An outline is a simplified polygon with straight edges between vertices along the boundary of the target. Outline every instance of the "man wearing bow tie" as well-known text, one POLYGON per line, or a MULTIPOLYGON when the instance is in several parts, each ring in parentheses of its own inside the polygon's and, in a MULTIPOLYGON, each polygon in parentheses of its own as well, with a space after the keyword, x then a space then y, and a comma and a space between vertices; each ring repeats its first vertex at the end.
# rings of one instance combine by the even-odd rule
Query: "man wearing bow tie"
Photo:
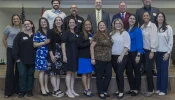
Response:
POLYGON ((52 0, 51 3, 53 8, 50 10, 46 10, 43 15, 43 17, 44 17, 48 20, 50 28, 51 30, 53 27, 53 23, 56 17, 59 16, 64 20, 64 19, 66 16, 66 14, 59 9, 60 4, 60 0, 52 0))
POLYGON ((116 18, 119 18, 123 21, 124 27, 125 30, 126 28, 129 23, 128 24, 128 19, 130 15, 130 13, 128 12, 126 12, 127 6, 125 2, 123 1, 119 3, 119 7, 120 13, 115 14, 112 19, 112 23, 116 18))

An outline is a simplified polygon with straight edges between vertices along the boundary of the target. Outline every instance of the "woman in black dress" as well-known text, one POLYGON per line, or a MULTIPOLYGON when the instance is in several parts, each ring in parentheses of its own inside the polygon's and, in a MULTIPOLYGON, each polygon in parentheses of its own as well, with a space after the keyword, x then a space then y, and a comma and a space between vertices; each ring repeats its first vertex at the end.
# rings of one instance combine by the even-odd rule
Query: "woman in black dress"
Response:
POLYGON ((62 57, 61 46, 61 42, 62 28, 61 28, 63 24, 63 21, 61 17, 56 17, 54 21, 53 28, 54 29, 49 30, 48 33, 48 39, 50 39, 49 48, 49 53, 48 66, 47 73, 50 75, 51 83, 53 87, 54 93, 53 91, 53 96, 60 97, 64 96, 64 93, 60 90, 59 85, 60 87, 60 75, 64 74, 64 72, 62 70, 62 57))
POLYGON ((62 44, 63 60, 63 68, 66 72, 66 76, 65 81, 66 81, 67 91, 65 93, 69 96, 67 97, 74 98, 76 97, 74 96, 79 96, 79 94, 77 94, 74 90, 74 83, 75 73, 77 70, 77 58, 78 60, 77 55, 78 55, 77 52, 78 47, 77 46, 78 43, 77 42, 78 36, 76 32, 75 33, 76 25, 75 20, 71 18, 68 21, 68 27, 66 32, 62 34, 62 44))

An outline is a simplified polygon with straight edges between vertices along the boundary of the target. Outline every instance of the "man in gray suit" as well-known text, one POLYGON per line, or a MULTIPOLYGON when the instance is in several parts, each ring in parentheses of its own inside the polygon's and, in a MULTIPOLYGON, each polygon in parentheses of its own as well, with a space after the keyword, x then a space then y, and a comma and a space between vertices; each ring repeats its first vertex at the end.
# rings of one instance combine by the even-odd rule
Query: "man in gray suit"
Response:
MULTIPOLYGON (((139 26, 143 25, 144 23, 143 19, 142 18, 142 17, 145 11, 146 12, 150 12, 148 13, 152 16, 151 17, 150 21, 154 23, 155 23, 155 18, 158 13, 159 13, 159 9, 151 6, 151 0, 142 0, 144 5, 145 6, 141 8, 136 10, 136 19, 138 20, 139 26)), ((152 71, 154 76, 157 76, 157 73, 155 71, 155 64, 152 71)), ((141 73, 144 74, 145 72, 144 68, 141 68, 141 73)), ((145 61, 144 63, 144 58, 142 55, 142 62, 144 66, 145 61)))
POLYGON ((87 18, 89 20, 92 22, 94 33, 98 31, 97 28, 98 28, 97 25, 98 27, 98 22, 103 21, 106 23, 108 30, 109 33, 111 30, 111 25, 110 20, 109 13, 106 12, 102 10, 102 0, 95 0, 95 11, 91 14, 88 15, 87 18))
POLYGON ((159 9, 151 6, 151 1, 153 0, 142 0, 144 5, 145 6, 141 8, 136 10, 136 19, 138 20, 139 24, 139 26, 143 25, 144 22, 142 18, 144 12, 150 12, 148 13, 152 16, 151 17, 150 21, 154 23, 155 23, 155 18, 158 13, 159 13, 159 9))

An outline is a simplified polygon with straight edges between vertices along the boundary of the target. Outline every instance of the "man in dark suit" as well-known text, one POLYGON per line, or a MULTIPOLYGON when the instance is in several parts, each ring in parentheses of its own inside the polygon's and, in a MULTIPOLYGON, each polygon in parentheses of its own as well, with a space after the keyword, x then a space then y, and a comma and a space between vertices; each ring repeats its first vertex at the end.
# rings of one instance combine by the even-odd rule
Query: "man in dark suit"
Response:
MULTIPOLYGON (((159 13, 159 9, 151 6, 151 0, 142 0, 144 5, 145 6, 141 8, 136 10, 136 18, 139 24, 139 26, 143 25, 144 23, 143 19, 142 18, 142 17, 145 11, 146 12, 150 12, 148 13, 152 16, 151 17, 150 21, 154 23, 155 23, 155 18, 158 13, 159 13)), ((154 76, 157 76, 157 73, 155 71, 155 64, 152 71, 154 76)), ((145 73, 144 68, 141 68, 141 73, 144 74, 145 73)), ((144 63, 144 58, 142 61, 143 65, 144 63)))
POLYGON ((144 5, 145 6, 141 8, 136 10, 136 19, 138 20, 139 24, 139 26, 143 25, 144 22, 142 18, 144 12, 150 12, 148 13, 152 16, 151 17, 150 21, 154 23, 155 23, 155 18, 158 13, 159 13, 159 9, 151 6, 151 0, 142 0, 144 5))
POLYGON ((98 24, 100 21, 104 21, 106 23, 108 30, 108 32, 111 32, 111 25, 110 20, 109 13, 108 13, 103 10, 102 9, 102 0, 95 0, 95 11, 93 13, 89 14, 88 13, 87 19, 91 21, 93 26, 94 33, 98 31, 97 28, 98 24))
POLYGON ((127 27, 129 23, 128 24, 128 19, 130 15, 130 13, 126 12, 127 6, 125 2, 123 1, 119 3, 119 7, 120 13, 115 14, 112 19, 112 23, 116 18, 120 18, 123 22, 125 30, 126 28, 127 27))

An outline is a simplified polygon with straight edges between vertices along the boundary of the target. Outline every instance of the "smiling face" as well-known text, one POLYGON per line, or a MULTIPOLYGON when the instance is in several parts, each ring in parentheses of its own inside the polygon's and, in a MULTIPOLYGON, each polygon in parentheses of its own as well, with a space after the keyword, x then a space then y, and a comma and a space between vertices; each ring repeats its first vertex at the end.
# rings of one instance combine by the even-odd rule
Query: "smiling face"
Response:
POLYGON ((127 7, 125 2, 121 2, 119 5, 119 9, 121 13, 126 12, 127 7))
POLYGON ((52 5, 53 7, 53 9, 57 10, 57 8, 58 10, 60 5, 58 1, 54 1, 52 5))
POLYGON ((55 27, 61 27, 61 26, 63 23, 62 19, 60 17, 56 17, 54 24, 57 26, 55 27))
POLYGON ((47 28, 47 21, 45 19, 41 19, 40 24, 41 27, 43 28, 47 28))
POLYGON ((70 19, 69 21, 69 25, 68 23, 70 29, 74 29, 76 26, 75 20, 74 19, 70 19))
POLYGON ((33 24, 32 25, 30 21, 25 21, 24 24, 24 30, 28 31, 32 30, 33 24))
POLYGON ((102 1, 100 0, 95 0, 95 7, 98 11, 99 10, 102 8, 102 1))
POLYGON ((90 22, 88 21, 86 21, 84 25, 84 27, 85 31, 90 32, 92 28, 92 26, 90 22))
POLYGON ((17 16, 13 16, 12 21, 13 25, 18 26, 20 25, 20 18, 17 16))
POLYGON ((164 20, 164 18, 163 14, 160 13, 157 17, 157 19, 156 19, 159 24, 163 24, 164 20))
POLYGON ((99 31, 104 32, 106 30, 106 26, 104 22, 99 22, 99 28, 98 26, 99 31))
POLYGON ((134 25, 136 21, 136 20, 135 16, 131 15, 128 20, 130 26, 134 26, 134 25))
POLYGON ((151 0, 143 0, 143 3, 145 7, 150 7, 151 5, 151 0))
POLYGON ((78 9, 77 5, 73 4, 72 6, 71 4, 70 11, 71 13, 75 15, 76 14, 78 13, 78 9))
POLYGON ((121 25, 120 21, 117 20, 114 22, 114 26, 117 31, 118 29, 118 31, 122 29, 122 23, 121 25))
POLYGON ((145 23, 148 23, 150 20, 150 16, 148 12, 145 12, 143 15, 142 19, 143 19, 145 23))

